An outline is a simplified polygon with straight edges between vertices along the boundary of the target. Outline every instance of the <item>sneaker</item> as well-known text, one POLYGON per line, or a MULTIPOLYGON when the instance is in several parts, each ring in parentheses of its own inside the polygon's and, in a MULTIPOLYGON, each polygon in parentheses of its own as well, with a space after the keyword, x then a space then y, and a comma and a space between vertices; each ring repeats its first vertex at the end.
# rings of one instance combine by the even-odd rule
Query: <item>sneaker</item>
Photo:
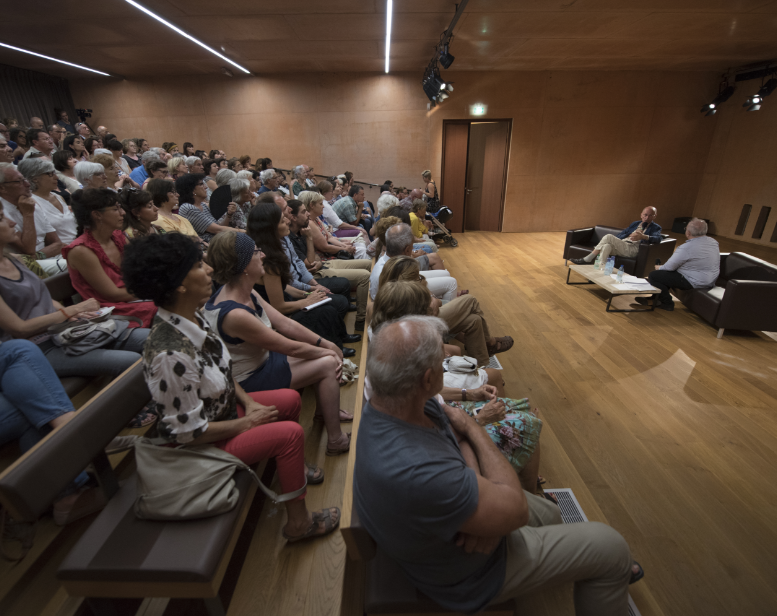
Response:
POLYGON ((580 258, 574 258, 569 260, 574 264, 581 265, 586 265, 591 264, 588 262, 584 260, 586 259, 580 258))

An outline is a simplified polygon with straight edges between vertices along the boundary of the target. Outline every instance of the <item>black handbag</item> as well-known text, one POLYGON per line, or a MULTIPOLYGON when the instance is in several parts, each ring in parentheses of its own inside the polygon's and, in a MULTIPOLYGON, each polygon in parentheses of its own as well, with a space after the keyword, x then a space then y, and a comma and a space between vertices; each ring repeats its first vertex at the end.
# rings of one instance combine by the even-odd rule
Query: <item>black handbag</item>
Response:
POLYGON ((335 258, 343 260, 348 260, 355 259, 353 255, 347 251, 343 250, 336 252, 335 258))

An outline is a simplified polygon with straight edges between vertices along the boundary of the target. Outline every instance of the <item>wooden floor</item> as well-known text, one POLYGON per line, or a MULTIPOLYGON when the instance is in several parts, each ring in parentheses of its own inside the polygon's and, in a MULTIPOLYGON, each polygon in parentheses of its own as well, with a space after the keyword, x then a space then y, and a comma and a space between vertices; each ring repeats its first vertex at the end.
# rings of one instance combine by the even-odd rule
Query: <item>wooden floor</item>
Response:
MULTIPOLYGON (((441 254, 459 282, 480 300, 494 334, 514 336, 515 348, 500 357, 510 397, 528 396, 544 420, 541 471, 551 487, 571 487, 589 518, 610 523, 628 539, 633 555, 645 568, 646 578, 630 590, 643 616, 777 615, 777 335, 728 331, 721 341, 714 330, 678 303, 674 312, 605 313, 606 295, 593 287, 565 285, 566 269, 561 258, 564 233, 506 234, 470 232, 458 235, 459 248, 441 248, 441 254)), ((361 569, 347 561, 340 533, 308 544, 286 545, 279 533, 285 517, 281 507, 259 503, 253 524, 243 535, 225 582, 229 616, 360 615, 361 569)), ((310 508, 341 504, 347 456, 326 459, 323 430, 312 424, 313 405, 307 391, 302 420, 306 433, 307 458, 325 466, 326 482, 307 491, 310 508)), ((529 597, 521 606, 520 616, 572 616, 571 588, 563 588, 529 597)), ((777 250, 719 239, 722 251, 741 250, 777 264, 777 250)), ((71 614, 61 593, 42 600, 46 610, 17 611, 13 614, 71 614)), ((168 605, 146 605, 144 614, 197 614, 197 606, 172 602, 168 605)), ((29 588, 57 590, 48 567, 29 588)), ((342 407, 353 406, 355 386, 342 389, 342 407)), ((628 304, 628 298, 618 298, 615 305, 628 304)))

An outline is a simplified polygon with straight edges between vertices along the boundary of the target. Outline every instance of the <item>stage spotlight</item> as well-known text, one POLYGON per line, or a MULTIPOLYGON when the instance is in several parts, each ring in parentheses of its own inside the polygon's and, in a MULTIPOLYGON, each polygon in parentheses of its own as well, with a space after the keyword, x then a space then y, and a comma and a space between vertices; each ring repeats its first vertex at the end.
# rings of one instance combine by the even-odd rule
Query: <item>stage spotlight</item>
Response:
POLYGON ((443 48, 443 50, 439 60, 444 69, 448 69, 456 58, 449 52, 449 44, 446 43, 443 48))
POLYGON ((747 111, 755 111, 760 110, 763 98, 757 94, 755 94, 747 99, 743 105, 743 107, 747 107, 747 111))
POLYGON ((719 92, 719 93, 712 102, 701 108, 701 112, 708 116, 715 114, 719 105, 728 100, 733 94, 736 89, 732 86, 729 85, 719 92))
POLYGON ((760 110, 762 104, 765 97, 770 95, 777 87, 777 78, 773 78, 763 84, 757 93, 750 97, 743 103, 743 107, 747 107, 747 111, 755 111, 760 110))
POLYGON ((423 89, 430 101, 433 101, 436 97, 439 91, 438 86, 433 82, 433 78, 431 76, 423 81, 423 89))
POLYGON ((454 89, 453 85, 450 83, 446 83, 445 88, 448 92, 452 92, 454 89))
POLYGON ((439 101, 442 101, 448 98, 449 96, 445 91, 441 91, 437 97, 439 101))

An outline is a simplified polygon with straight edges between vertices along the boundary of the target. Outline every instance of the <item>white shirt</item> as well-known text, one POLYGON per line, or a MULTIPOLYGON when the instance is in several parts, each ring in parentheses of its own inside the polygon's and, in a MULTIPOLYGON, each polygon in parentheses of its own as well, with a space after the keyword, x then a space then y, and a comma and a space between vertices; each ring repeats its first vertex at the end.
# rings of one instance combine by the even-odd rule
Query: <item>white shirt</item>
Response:
POLYGON ((323 214, 325 221, 335 229, 337 229, 344 223, 338 216, 328 201, 324 200, 323 203, 323 214))
POLYGON ((370 279, 370 296, 374 301, 378 291, 379 281, 380 275, 385 264, 389 258, 387 254, 383 254, 376 262, 372 269, 370 279))
MULTIPOLYGON (((34 221, 36 233, 36 251, 41 251, 45 246, 45 238, 46 234, 57 230, 52 226, 43 210, 37 204, 34 210, 34 221)), ((23 216, 17 207, 5 199, 0 197, 3 206, 4 214, 16 223, 16 230, 21 237, 24 227, 23 216)))
POLYGON ((77 224, 73 214, 62 198, 58 195, 51 193, 59 202, 63 209, 62 213, 47 200, 36 195, 32 195, 36 203, 45 214, 49 222, 54 228, 63 244, 67 245, 77 238, 77 224))

